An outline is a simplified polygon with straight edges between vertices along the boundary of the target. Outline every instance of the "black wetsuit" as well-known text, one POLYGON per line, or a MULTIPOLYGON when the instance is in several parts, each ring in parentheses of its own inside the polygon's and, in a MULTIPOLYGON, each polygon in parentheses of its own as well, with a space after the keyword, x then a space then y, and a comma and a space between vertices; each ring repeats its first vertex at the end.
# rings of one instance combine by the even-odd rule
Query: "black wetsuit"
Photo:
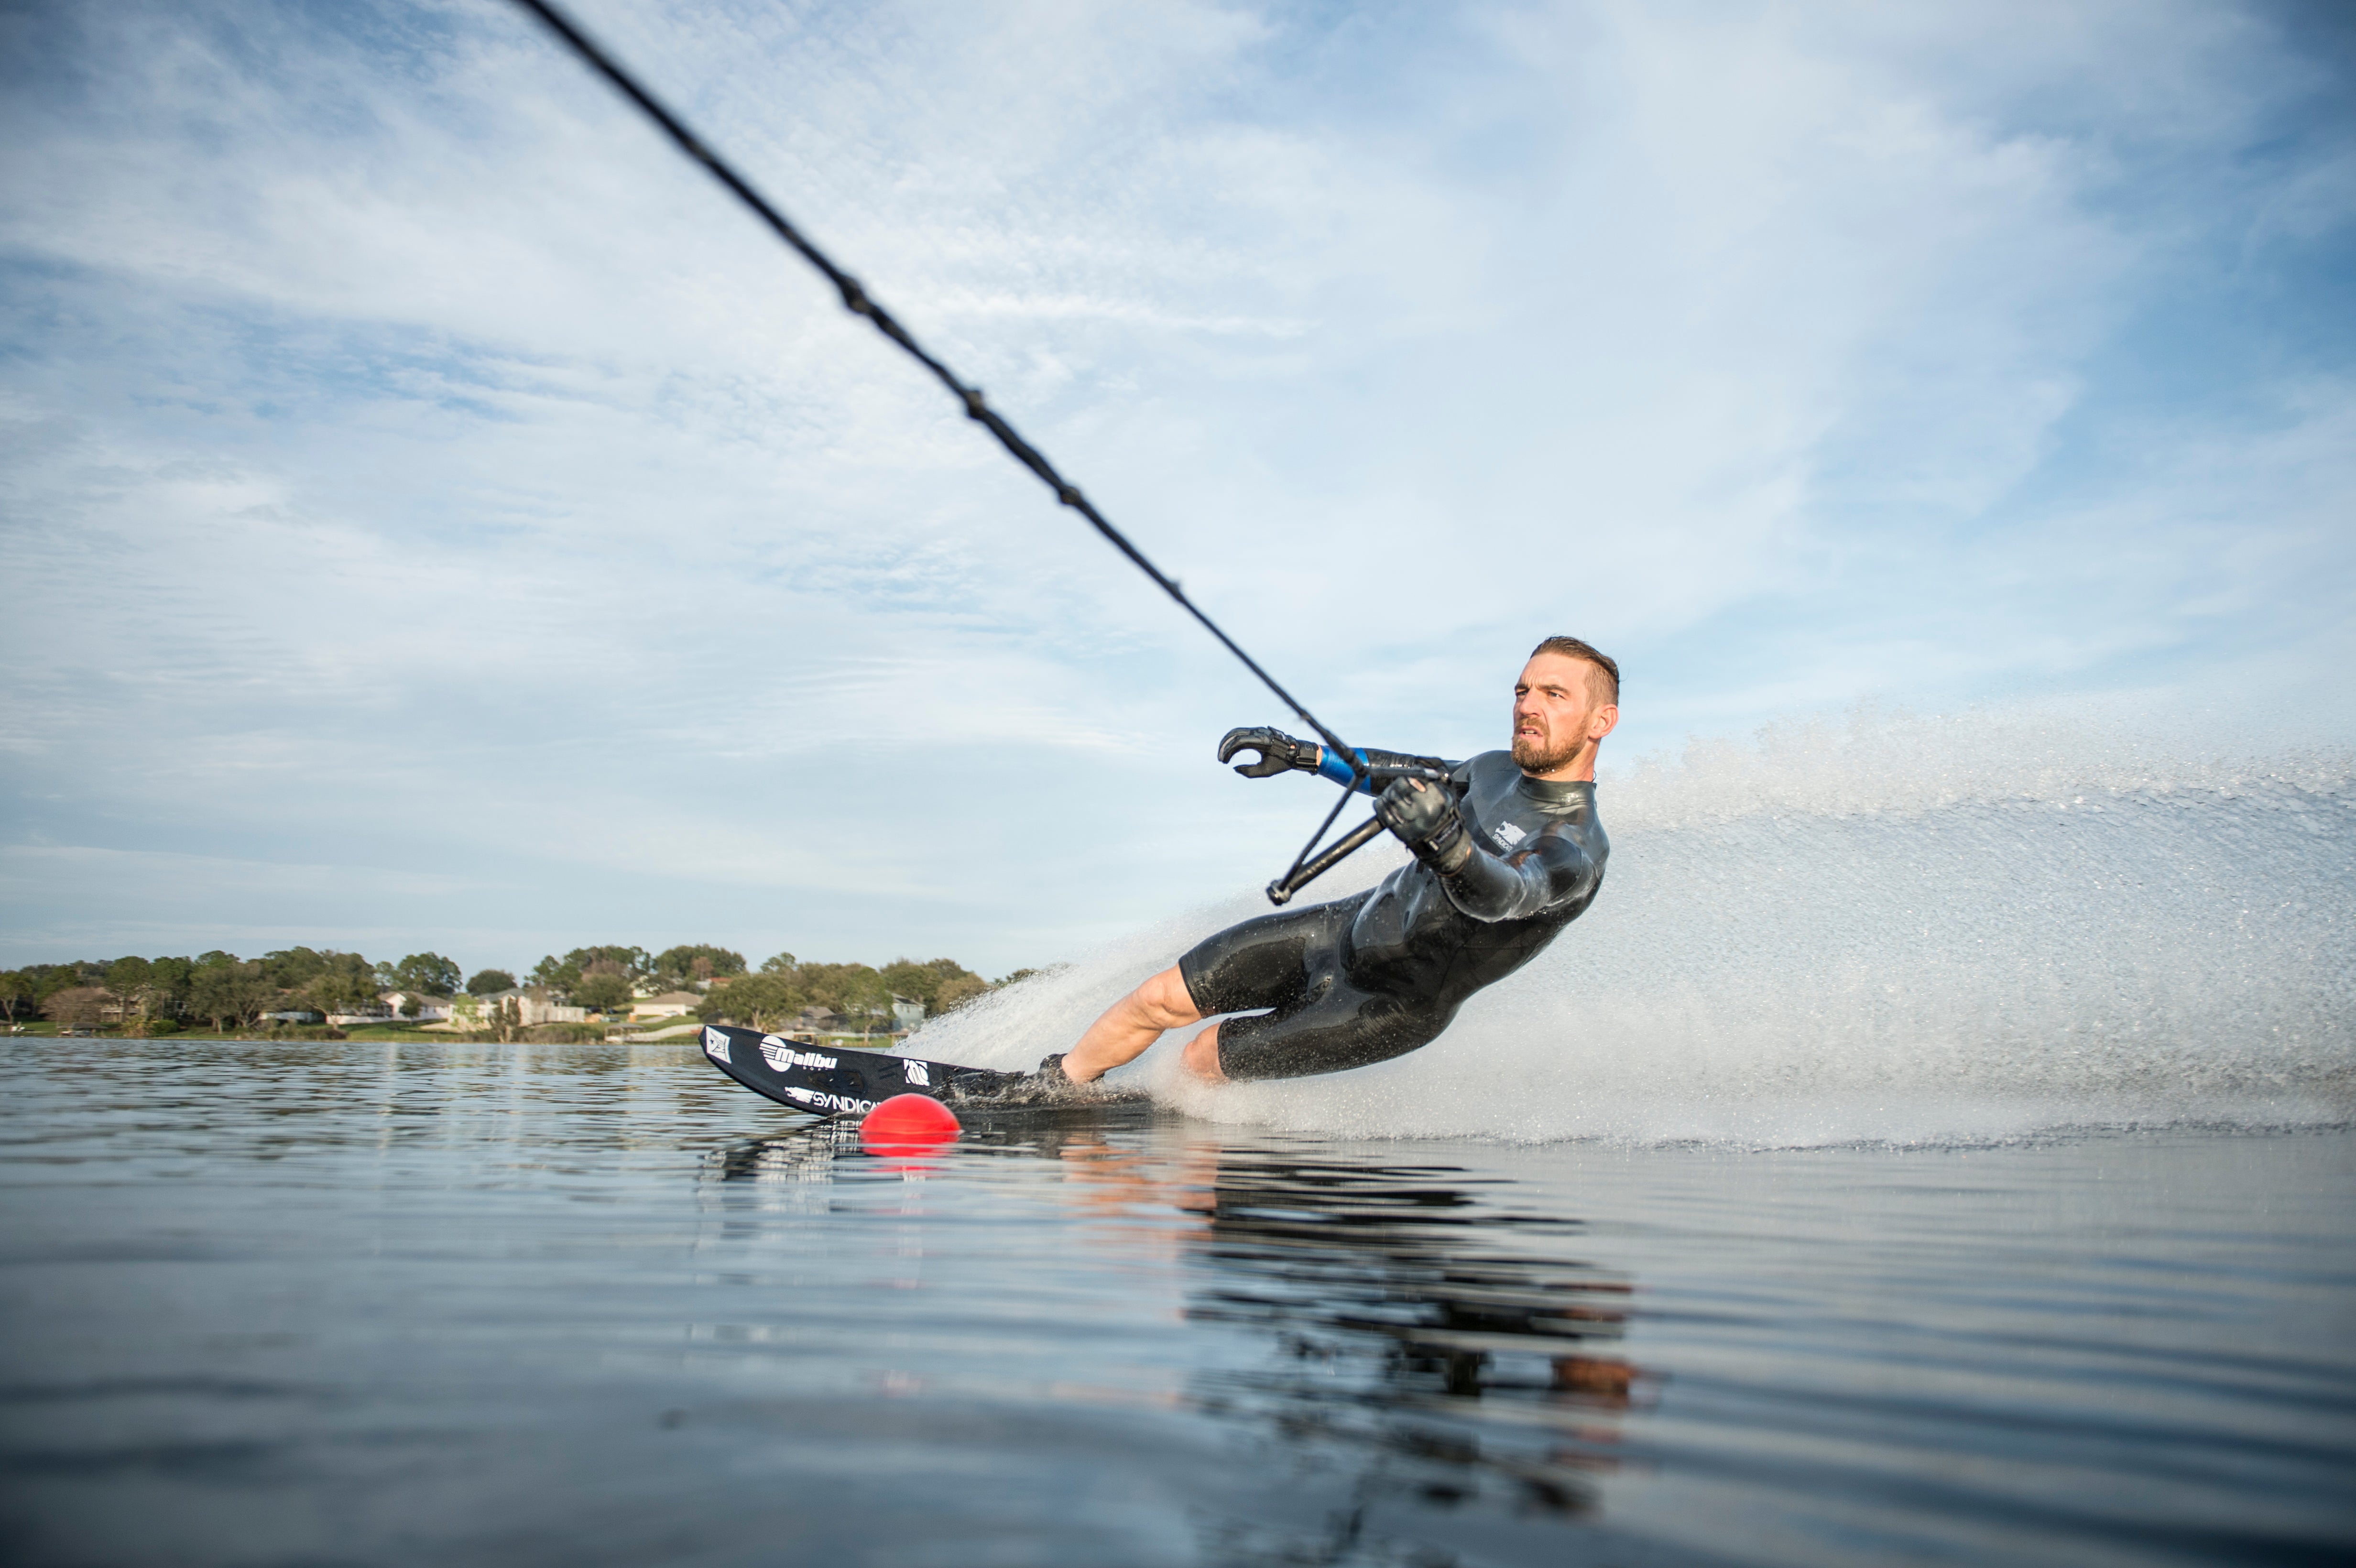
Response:
POLYGON ((1220 1070, 1237 1080, 1303 1076, 1364 1066, 1416 1050, 1439 1035, 1468 996, 1523 965, 1593 901, 1610 848, 1597 816, 1592 782, 1552 783, 1527 778, 1505 752, 1492 752, 1461 763, 1369 752, 1376 763, 1419 763, 1449 773, 1474 851, 1459 870, 1444 877, 1419 860, 1395 870, 1374 890, 1334 902, 1259 917, 1210 937, 1180 958, 1179 970, 1195 1006, 1206 1016, 1266 1008, 1220 1024, 1220 1070))

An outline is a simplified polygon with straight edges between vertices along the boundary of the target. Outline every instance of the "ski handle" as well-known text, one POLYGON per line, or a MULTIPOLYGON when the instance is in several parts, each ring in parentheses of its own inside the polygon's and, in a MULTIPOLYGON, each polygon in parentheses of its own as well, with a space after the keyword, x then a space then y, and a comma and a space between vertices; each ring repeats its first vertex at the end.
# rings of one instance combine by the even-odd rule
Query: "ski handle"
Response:
MULTIPOLYGON (((1378 817, 1369 819, 1315 857, 1297 864, 1290 872, 1268 885, 1266 894, 1272 905, 1282 907, 1302 888, 1383 833, 1383 826, 1378 817)), ((1365 769, 1368 784, 1385 784, 1404 778, 1419 778, 1448 788, 1448 776, 1432 769, 1411 765, 1369 766, 1365 769)))

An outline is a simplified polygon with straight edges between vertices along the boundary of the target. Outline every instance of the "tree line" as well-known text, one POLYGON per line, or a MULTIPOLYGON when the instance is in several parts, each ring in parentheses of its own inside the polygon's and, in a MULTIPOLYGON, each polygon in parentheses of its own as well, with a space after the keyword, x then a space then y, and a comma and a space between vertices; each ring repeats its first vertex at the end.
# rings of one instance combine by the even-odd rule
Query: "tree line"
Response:
POLYGON ((738 952, 714 946, 680 946, 657 955, 637 947, 596 946, 546 957, 530 972, 530 983, 575 1005, 600 1010, 622 1004, 628 997, 691 989, 703 993, 696 1013, 706 1021, 734 1021, 765 1029, 784 1028, 809 1009, 826 1009, 862 1026, 889 1019, 895 997, 920 1003, 929 1017, 951 1010, 980 995, 1034 973, 1024 968, 992 983, 949 957, 920 961, 901 957, 883 965, 804 962, 789 952, 773 955, 753 971, 738 952))
POLYGON ((302 1009, 326 1013, 353 1011, 374 1004, 383 991, 399 990, 418 997, 450 995, 457 984, 458 966, 436 954, 412 955, 397 963, 371 963, 359 954, 298 946, 248 960, 219 949, 198 955, 85 960, 0 972, 0 1012, 11 1022, 37 1016, 77 1028, 113 1021, 163 1032, 202 1021, 218 1029, 250 1026, 272 1012, 302 1009))
MULTIPOLYGON (((509 971, 485 967, 467 978, 455 961, 432 952, 372 963, 360 954, 298 946, 247 959, 220 949, 193 957, 140 957, 31 965, 0 973, 0 1015, 12 1023, 39 1016, 72 1028, 118 1023, 153 1033, 207 1023, 218 1031, 253 1026, 270 1014, 299 1010, 326 1014, 364 1011, 388 992, 402 993, 402 1014, 415 1019, 427 1000, 466 994, 480 998, 524 988, 552 1001, 614 1017, 640 997, 680 990, 702 994, 698 1016, 776 1028, 815 1007, 862 1022, 888 1017, 894 996, 923 1003, 928 1014, 943 1013, 992 988, 993 984, 951 959, 896 960, 879 967, 860 964, 803 964, 789 953, 777 954, 752 971, 741 954, 712 944, 683 944, 658 952, 611 944, 544 957, 521 982, 509 971)), ((995 983, 1006 985, 1033 972, 1023 969, 995 983)))
MULTIPOLYGON (((928 1016, 949 1011, 996 987, 992 984, 948 957, 921 962, 902 958, 877 968, 860 964, 809 964, 783 952, 765 961, 756 973, 740 973, 714 982, 697 1012, 707 1021, 733 1021, 766 1030, 790 1027, 807 1009, 823 1008, 859 1021, 888 1018, 894 997, 922 1003, 928 1016)), ((1033 971, 1020 970, 995 983, 1001 987, 1025 977, 1033 971)))

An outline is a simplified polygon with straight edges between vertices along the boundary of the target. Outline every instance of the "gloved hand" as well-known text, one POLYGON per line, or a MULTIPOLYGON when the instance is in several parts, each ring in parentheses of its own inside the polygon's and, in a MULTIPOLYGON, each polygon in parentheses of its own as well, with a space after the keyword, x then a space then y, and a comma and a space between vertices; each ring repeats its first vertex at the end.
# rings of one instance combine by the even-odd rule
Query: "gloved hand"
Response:
POLYGON ((1266 778, 1289 770, 1317 772, 1323 750, 1317 743, 1303 741, 1268 727, 1232 729, 1223 738, 1217 752, 1218 761, 1227 763, 1239 751, 1255 751, 1259 756, 1254 763, 1236 765, 1235 771, 1246 777, 1266 778))
POLYGON ((1386 828, 1404 843, 1418 859, 1445 875, 1460 869, 1472 855, 1473 845, 1466 831, 1455 798, 1450 791, 1419 779, 1400 779, 1391 784, 1376 800, 1376 814, 1386 828))

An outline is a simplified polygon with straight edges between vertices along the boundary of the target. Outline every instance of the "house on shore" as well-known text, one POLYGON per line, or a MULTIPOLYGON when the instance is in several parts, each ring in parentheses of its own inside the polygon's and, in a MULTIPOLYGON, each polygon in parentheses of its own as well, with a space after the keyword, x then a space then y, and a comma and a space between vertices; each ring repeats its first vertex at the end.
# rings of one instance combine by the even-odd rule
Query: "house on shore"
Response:
POLYGON ((409 1023, 419 1026, 449 1020, 452 1013, 452 999, 417 992, 395 991, 381 992, 375 1002, 349 1011, 328 1014, 327 1020, 332 1027, 343 1028, 355 1024, 386 1024, 409 1023), (403 1009, 413 1002, 417 1009, 413 1014, 404 1013, 403 1009))
POLYGON ((432 996, 420 992, 390 991, 381 995, 380 1001, 391 1008, 394 1017, 411 1019, 419 1025, 450 1020, 453 1013, 453 998, 432 996), (416 1010, 412 1013, 406 1011, 413 1003, 416 1010))
POLYGON ((497 1022, 506 1009, 505 1005, 511 1001, 515 1004, 519 1022, 523 1028, 552 1023, 581 1023, 588 1021, 588 1008, 556 1003, 549 991, 535 987, 507 989, 477 998, 482 1016, 487 1021, 497 1022))
POLYGON ((630 1009, 630 1018, 634 1020, 681 1018, 694 1011, 703 1001, 703 996, 692 991, 675 991, 635 1000, 630 1009))

